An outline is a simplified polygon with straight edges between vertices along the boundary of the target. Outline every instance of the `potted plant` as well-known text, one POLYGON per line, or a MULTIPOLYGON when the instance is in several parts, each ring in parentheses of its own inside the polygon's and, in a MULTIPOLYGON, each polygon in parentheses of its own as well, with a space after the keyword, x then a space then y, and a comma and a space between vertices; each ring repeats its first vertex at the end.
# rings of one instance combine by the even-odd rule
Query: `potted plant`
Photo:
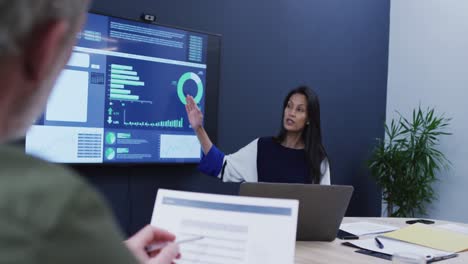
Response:
POLYGON ((383 191, 383 198, 387 204, 387 215, 395 217, 413 217, 417 214, 426 215, 426 205, 431 203, 437 197, 431 185, 437 180, 436 174, 442 169, 449 167, 450 163, 442 152, 437 149, 441 135, 450 135, 447 129, 451 119, 436 114, 432 107, 424 111, 420 107, 412 111, 412 119, 409 120, 398 113, 398 118, 392 120, 389 126, 385 124, 385 139, 377 139, 377 143, 368 162, 371 174, 383 191))

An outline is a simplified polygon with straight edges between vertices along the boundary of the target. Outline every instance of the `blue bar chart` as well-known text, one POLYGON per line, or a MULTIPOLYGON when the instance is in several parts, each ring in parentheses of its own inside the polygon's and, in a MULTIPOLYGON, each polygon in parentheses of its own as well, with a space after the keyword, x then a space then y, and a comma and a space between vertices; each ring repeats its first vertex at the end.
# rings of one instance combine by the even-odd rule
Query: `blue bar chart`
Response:
POLYGON ((109 99, 112 100, 124 101, 141 102, 148 102, 140 100, 140 95, 132 94, 132 89, 140 87, 142 88, 145 87, 145 82, 141 81, 138 75, 133 66, 122 65, 118 64, 110 64, 110 88, 109 99))

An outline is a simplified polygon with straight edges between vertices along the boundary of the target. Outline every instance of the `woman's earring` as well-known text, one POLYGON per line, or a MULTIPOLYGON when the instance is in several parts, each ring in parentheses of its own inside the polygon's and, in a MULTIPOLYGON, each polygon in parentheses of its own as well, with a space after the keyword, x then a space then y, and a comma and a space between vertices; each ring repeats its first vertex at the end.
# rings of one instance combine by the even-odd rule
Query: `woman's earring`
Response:
POLYGON ((310 123, 311 122, 307 122, 306 125, 309 125, 310 123))

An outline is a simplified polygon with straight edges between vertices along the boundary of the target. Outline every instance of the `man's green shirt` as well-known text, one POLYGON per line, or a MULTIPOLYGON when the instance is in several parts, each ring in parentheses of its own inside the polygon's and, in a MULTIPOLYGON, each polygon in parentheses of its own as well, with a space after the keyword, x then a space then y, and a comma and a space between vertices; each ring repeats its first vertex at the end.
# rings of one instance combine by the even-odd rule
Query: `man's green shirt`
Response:
POLYGON ((80 263, 137 263, 123 243, 123 237, 120 233, 111 215, 110 211, 101 198, 88 184, 77 175, 68 169, 27 156, 21 151, 6 147, 0 147, 0 263, 18 264, 23 263, 45 263, 49 264, 60 263, 69 264, 80 263))

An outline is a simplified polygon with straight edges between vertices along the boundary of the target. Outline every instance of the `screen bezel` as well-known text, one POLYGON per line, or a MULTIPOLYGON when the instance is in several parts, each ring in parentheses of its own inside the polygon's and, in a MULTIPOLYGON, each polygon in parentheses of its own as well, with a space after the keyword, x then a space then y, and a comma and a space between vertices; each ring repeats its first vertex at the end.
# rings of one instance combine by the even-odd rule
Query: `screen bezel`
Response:
MULTIPOLYGON (((204 120, 204 127, 210 137, 213 144, 217 144, 218 111, 219 89, 221 81, 220 72, 221 60, 222 36, 218 34, 176 26, 153 22, 142 21, 141 19, 137 19, 120 16, 111 15, 101 12, 91 10, 87 13, 130 21, 145 24, 183 30, 185 31, 204 34, 208 36, 207 51, 207 65, 206 90, 204 120), (209 50, 215 49, 219 52, 215 54, 209 50)), ((134 166, 142 167, 147 166, 162 165, 160 166, 169 165, 173 166, 176 165, 181 166, 188 165, 192 166, 199 163, 196 161, 172 162, 170 161, 154 162, 114 162, 108 163, 104 162, 98 163, 66 163, 49 161, 52 163, 65 165, 78 168, 82 167, 107 166, 105 167, 134 166)), ((24 152, 25 150, 26 140, 24 137, 18 144, 22 145, 24 152)))

